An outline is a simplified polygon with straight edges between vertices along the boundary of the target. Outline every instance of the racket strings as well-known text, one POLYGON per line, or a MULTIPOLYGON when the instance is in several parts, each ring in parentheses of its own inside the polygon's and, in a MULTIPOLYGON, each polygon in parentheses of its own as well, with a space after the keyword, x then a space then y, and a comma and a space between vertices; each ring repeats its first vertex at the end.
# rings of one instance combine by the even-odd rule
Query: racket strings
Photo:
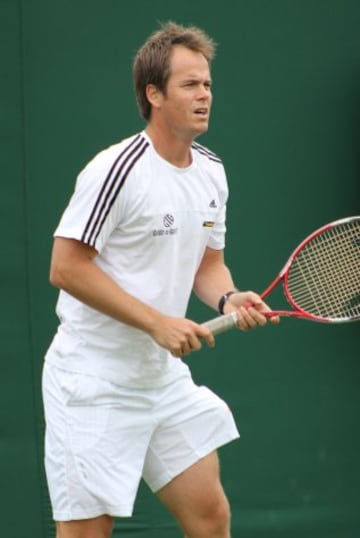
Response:
MULTIPOLYGON (((358 276, 358 271, 355 272, 350 269, 348 258, 349 258, 348 246, 345 242, 345 250, 344 247, 344 234, 336 236, 333 229, 325 235, 318 236, 318 243, 314 249, 315 243, 308 246, 311 251, 311 261, 318 252, 318 248, 321 248, 322 253, 322 262, 326 270, 320 273, 317 266, 315 267, 310 263, 312 271, 318 270, 312 274, 313 285, 311 290, 314 303, 318 309, 323 309, 328 310, 328 314, 336 316, 341 314, 345 306, 350 303, 348 299, 352 297, 353 292, 358 276), (324 249, 326 249, 326 256, 323 255, 324 249), (342 248, 338 247, 341 240, 342 248)), ((350 244, 350 253, 357 255, 356 251, 352 247, 352 241, 350 244)))
POLYGON ((294 259, 288 275, 288 290, 291 297, 298 307, 311 314, 330 319, 346 319, 360 316, 360 224, 359 220, 339 224, 322 232, 307 243, 298 253, 294 259))

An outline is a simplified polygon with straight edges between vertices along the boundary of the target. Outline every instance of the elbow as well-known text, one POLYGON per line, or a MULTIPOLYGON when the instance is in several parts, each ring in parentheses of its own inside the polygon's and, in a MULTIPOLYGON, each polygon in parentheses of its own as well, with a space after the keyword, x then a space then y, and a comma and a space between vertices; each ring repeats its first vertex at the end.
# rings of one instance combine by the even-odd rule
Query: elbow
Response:
POLYGON ((52 286, 60 288, 60 280, 57 271, 52 268, 50 270, 49 277, 49 281, 52 286))
POLYGON ((49 281, 50 283, 53 287, 65 289, 65 280, 64 275, 62 270, 54 264, 52 264, 50 269, 49 276, 49 281))
POLYGON ((81 283, 83 276, 86 271, 86 267, 90 264, 96 253, 95 249, 83 244, 78 241, 60 238, 56 238, 53 249, 50 266, 49 281, 52 286, 68 291, 72 289, 74 285, 81 283))

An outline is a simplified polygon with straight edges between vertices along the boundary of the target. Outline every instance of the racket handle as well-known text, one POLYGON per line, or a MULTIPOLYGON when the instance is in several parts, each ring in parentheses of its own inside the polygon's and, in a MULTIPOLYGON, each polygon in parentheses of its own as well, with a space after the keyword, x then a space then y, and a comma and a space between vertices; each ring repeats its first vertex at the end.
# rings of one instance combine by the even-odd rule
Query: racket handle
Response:
POLYGON ((211 333, 215 336, 223 332, 227 331, 236 327, 238 319, 236 312, 232 312, 232 313, 217 317, 210 320, 201 325, 209 329, 211 333))

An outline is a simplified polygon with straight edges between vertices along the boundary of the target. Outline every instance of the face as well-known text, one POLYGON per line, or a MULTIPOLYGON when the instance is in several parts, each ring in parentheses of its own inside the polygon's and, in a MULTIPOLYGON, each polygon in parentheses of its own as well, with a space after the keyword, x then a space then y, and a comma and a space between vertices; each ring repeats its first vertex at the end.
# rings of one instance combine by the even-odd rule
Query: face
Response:
POLYGON ((154 88, 153 113, 166 129, 175 135, 184 139, 192 139, 208 129, 209 118, 212 99, 211 90, 211 80, 208 62, 202 54, 178 45, 173 48, 170 58, 170 74, 165 95, 154 88))

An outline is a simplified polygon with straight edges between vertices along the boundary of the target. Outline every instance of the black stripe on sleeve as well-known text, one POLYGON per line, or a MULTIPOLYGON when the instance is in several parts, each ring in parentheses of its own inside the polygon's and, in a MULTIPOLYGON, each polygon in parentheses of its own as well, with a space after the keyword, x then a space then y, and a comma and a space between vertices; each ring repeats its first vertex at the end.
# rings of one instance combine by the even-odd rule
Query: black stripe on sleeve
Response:
POLYGON ((106 178, 100 191, 84 230, 81 240, 85 243, 95 247, 96 240, 100 233, 103 225, 130 171, 149 145, 149 143, 141 135, 137 135, 121 153, 114 162, 106 178))

